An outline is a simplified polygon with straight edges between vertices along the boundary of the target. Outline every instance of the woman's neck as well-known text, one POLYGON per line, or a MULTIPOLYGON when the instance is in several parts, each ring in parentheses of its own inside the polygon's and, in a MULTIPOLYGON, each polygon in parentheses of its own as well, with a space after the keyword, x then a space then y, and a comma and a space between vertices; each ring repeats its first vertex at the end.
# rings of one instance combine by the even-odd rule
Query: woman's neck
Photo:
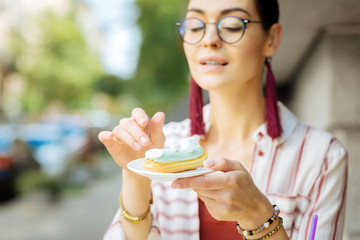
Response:
POLYGON ((252 133, 264 122, 265 104, 265 100, 263 95, 259 86, 247 86, 243 88, 234 90, 230 88, 221 90, 209 91, 210 102, 212 106, 210 116, 211 127, 209 131, 207 139, 214 143, 215 142, 219 145, 227 146, 236 143, 245 143, 252 140, 252 133))

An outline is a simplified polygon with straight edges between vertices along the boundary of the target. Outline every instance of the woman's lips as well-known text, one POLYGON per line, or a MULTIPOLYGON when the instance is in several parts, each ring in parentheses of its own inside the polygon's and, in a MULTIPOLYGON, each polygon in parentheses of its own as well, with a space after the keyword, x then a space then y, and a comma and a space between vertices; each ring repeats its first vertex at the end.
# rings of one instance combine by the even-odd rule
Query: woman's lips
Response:
POLYGON ((207 71, 218 71, 224 69, 228 64, 228 62, 223 58, 216 56, 208 56, 200 58, 199 62, 201 66, 201 68, 207 71))
POLYGON ((219 71, 223 70, 226 66, 227 65, 202 65, 199 67, 205 71, 219 71))

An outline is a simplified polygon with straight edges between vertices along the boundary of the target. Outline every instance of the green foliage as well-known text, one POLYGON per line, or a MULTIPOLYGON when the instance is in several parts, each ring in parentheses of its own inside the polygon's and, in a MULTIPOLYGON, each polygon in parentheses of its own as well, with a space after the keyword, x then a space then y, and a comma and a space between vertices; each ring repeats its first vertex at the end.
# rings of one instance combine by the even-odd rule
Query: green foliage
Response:
POLYGON ((111 75, 105 75, 95 81, 93 85, 95 91, 106 93, 113 97, 115 97, 121 94, 125 91, 126 83, 128 83, 124 81, 115 76, 111 75))
POLYGON ((27 112, 34 113, 39 113, 50 101, 62 101, 68 108, 75 108, 86 107, 90 97, 94 92, 92 85, 95 81, 103 77, 104 74, 97 56, 93 53, 87 44, 72 14, 61 16, 56 15, 51 12, 47 12, 35 19, 30 19, 30 23, 27 27, 33 28, 35 37, 29 38, 21 34, 21 29, 13 32, 12 41, 12 45, 13 53, 17 59, 16 63, 17 71, 28 79, 29 86, 24 99, 24 107, 27 112))
POLYGON ((187 92, 188 80, 188 70, 183 51, 181 42, 178 37, 175 23, 184 17, 184 11, 180 11, 185 8, 186 1, 170 0, 159 0, 155 1, 149 0, 136 0, 141 12, 138 22, 141 28, 143 36, 140 59, 138 65, 138 70, 134 79, 130 82, 132 91, 143 105, 143 107, 151 113, 161 110, 169 110, 176 101, 187 92))
POLYGON ((186 1, 170 0, 136 0, 141 12, 138 23, 142 31, 142 43, 137 72, 132 80, 124 81, 116 77, 104 73, 98 56, 89 48, 79 27, 76 23, 74 13, 63 16, 48 12, 34 19, 24 19, 22 26, 14 30, 11 39, 10 48, 15 62, 13 71, 20 73, 28 82, 26 91, 23 98, 23 109, 29 114, 40 114, 51 101, 62 102, 69 109, 87 108, 91 103, 90 98, 97 92, 105 93, 113 99, 118 99, 117 108, 120 114, 129 114, 123 109, 131 109, 134 105, 143 107, 151 114, 158 110, 167 111, 187 92, 189 79, 187 66, 182 47, 182 42, 178 37, 175 23, 184 17, 186 1))

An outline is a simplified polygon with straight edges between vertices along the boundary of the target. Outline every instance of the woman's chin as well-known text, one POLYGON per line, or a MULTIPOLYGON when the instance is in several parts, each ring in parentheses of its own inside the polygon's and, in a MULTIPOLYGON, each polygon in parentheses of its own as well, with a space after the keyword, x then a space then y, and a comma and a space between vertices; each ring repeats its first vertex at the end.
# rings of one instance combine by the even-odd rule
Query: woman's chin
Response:
POLYGON ((224 79, 223 77, 215 76, 202 76, 200 82, 198 79, 197 81, 198 85, 202 88, 206 90, 215 90, 224 87, 229 84, 229 80, 224 79))

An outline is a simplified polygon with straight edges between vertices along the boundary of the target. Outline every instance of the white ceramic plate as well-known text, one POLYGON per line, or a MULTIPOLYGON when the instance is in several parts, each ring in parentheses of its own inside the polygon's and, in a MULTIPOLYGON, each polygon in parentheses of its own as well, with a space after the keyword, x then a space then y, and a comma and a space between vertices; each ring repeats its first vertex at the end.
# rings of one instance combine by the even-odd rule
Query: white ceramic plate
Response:
POLYGON ((184 178, 196 176, 213 172, 213 170, 209 170, 204 168, 205 167, 200 167, 196 169, 193 170, 176 173, 165 173, 151 172, 144 169, 143 166, 144 158, 134 160, 128 163, 127 168, 128 166, 128 169, 138 174, 149 178, 153 180, 164 182, 171 182, 179 178, 184 178))

